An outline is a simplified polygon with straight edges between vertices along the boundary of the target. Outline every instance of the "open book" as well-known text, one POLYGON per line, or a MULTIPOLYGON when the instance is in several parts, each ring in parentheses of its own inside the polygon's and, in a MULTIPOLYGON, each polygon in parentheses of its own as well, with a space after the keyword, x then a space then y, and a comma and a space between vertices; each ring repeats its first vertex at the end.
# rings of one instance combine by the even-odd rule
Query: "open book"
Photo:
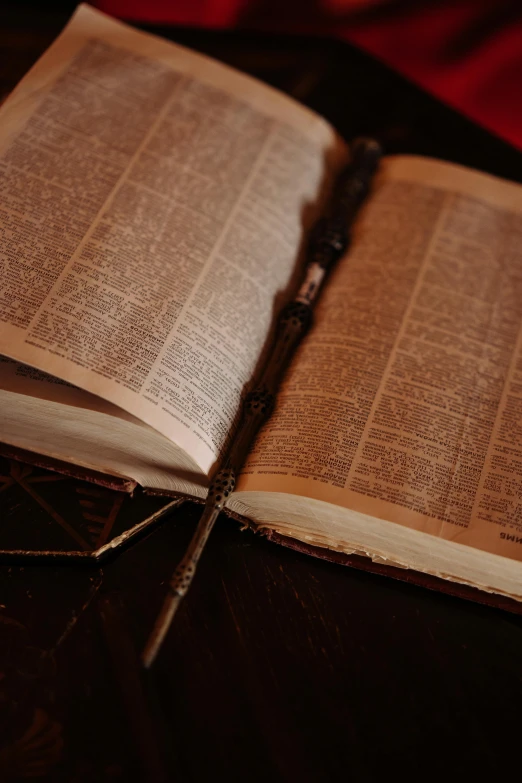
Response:
MULTIPOLYGON (((82 5, 64 31, 1 108, 0 438, 4 443, 114 476, 132 478, 147 489, 202 498, 237 423, 241 400, 262 364, 275 314, 294 289, 308 229, 321 213, 333 179, 347 160, 347 146, 324 120, 274 90, 209 59, 126 26, 82 5)), ((352 248, 330 277, 315 314, 315 323, 288 369, 274 413, 254 444, 228 508, 255 526, 316 546, 360 554, 522 600, 522 186, 427 158, 385 158, 372 195, 357 222, 352 248)))

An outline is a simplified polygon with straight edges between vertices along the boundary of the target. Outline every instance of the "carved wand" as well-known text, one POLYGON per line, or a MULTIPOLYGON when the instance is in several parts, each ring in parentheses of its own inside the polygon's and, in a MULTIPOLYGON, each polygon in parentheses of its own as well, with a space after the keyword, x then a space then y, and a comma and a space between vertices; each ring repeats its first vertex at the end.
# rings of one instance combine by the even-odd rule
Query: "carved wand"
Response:
POLYGON ((169 593, 164 602, 142 656, 144 667, 149 668, 156 658, 179 604, 189 588, 201 554, 216 520, 234 489, 237 476, 260 428, 273 409, 277 387, 295 349, 312 322, 312 309, 327 273, 348 248, 351 227, 359 208, 367 195, 382 154, 381 146, 373 139, 357 139, 352 146, 350 162, 340 175, 335 185, 328 214, 319 220, 312 231, 304 277, 296 297, 283 308, 279 317, 274 344, 258 387, 247 395, 244 402, 242 419, 222 467, 216 475, 210 486, 203 513, 185 555, 175 571, 169 586, 169 593))

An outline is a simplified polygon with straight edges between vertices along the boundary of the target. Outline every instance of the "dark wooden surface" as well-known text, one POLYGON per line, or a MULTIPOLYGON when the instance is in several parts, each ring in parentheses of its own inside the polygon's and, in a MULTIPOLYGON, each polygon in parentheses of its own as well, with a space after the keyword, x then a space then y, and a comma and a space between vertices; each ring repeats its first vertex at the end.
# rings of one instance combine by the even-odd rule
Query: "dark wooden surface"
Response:
MULTIPOLYGON (((495 780, 520 775, 522 620, 512 615, 287 551, 221 518, 211 538, 194 584, 150 676, 143 678, 136 661, 165 592, 165 584, 197 521, 199 508, 188 503, 141 541, 101 568, 83 566, 0 565, 0 780, 95 781, 170 780, 371 781, 393 776, 413 780, 495 780)), ((422 93, 371 59, 341 43, 249 34, 216 34, 184 30, 163 33, 266 79, 323 112, 347 137, 364 132, 379 136, 389 152, 410 152, 445 157, 522 181, 522 156, 422 93)), ((35 11, 26 16, 15 10, 2 12, 0 88, 5 93, 51 41, 66 17, 35 11)), ((17 524, 45 517, 45 509, 21 491, 17 497, 17 524)))

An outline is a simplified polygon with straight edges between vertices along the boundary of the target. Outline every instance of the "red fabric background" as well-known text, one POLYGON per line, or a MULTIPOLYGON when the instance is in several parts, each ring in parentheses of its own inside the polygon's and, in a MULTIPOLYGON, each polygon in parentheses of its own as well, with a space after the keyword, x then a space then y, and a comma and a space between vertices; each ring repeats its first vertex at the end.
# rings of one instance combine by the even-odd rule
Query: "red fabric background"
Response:
POLYGON ((522 143, 522 0, 373 0, 90 0, 109 14, 128 20, 219 28, 251 28, 289 32, 302 32, 343 37, 376 56, 438 97, 521 149, 522 143))

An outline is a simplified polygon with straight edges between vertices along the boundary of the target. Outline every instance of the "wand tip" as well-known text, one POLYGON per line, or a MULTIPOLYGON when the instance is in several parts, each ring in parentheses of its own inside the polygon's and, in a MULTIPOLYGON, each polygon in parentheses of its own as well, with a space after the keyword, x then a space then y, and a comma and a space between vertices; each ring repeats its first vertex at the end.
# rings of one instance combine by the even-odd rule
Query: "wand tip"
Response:
POLYGON ((149 669, 153 664, 157 656, 172 622, 174 616, 179 606, 182 596, 176 593, 171 593, 165 600, 146 645, 142 655, 142 663, 145 669, 149 669))

